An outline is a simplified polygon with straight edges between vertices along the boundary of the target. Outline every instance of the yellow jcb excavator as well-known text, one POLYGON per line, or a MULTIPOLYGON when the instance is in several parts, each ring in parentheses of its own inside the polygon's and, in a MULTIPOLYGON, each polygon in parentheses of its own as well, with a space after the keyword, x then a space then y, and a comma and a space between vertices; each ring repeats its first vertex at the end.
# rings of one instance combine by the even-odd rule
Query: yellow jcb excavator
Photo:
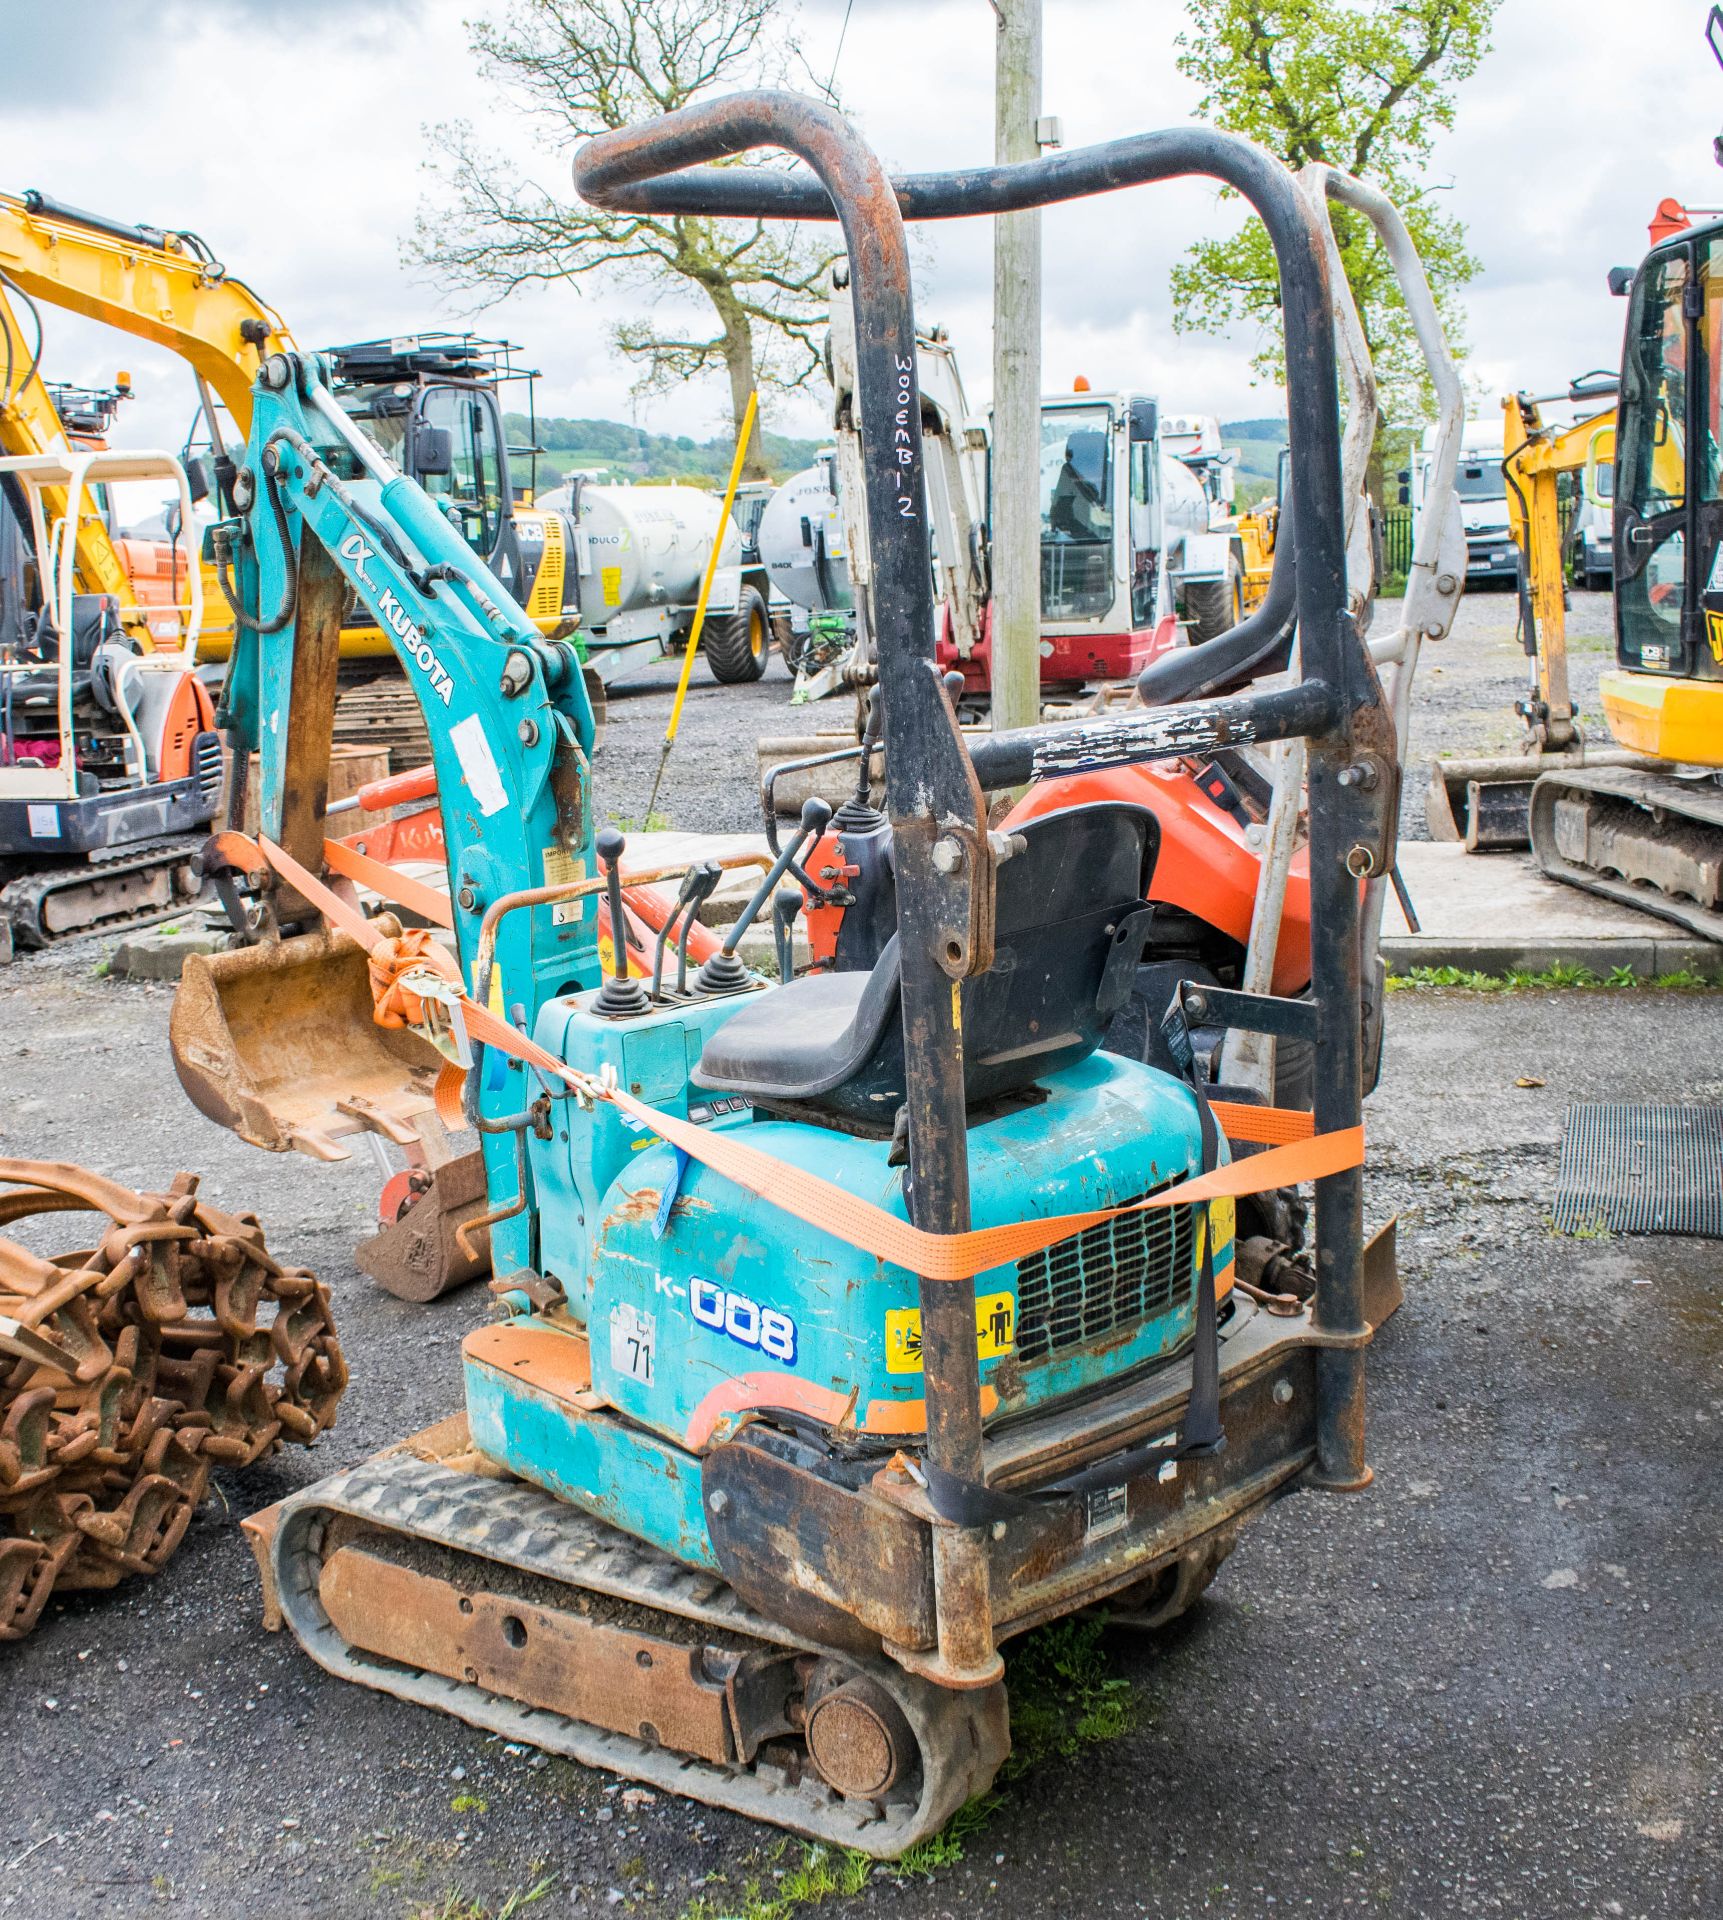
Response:
POLYGON ((193 502, 181 463, 163 452, 116 453, 105 445, 106 428, 127 388, 60 394, 73 418, 64 420, 42 375, 40 315, 32 338, 0 291, 0 955, 103 923, 133 923, 172 912, 200 889, 193 863, 200 829, 215 813, 221 780, 221 752, 211 699, 194 672, 202 580, 181 541, 127 542, 117 535, 110 488, 124 481, 165 483, 178 494, 178 522, 186 524, 193 502))
POLYGON ((1556 401, 1584 408, 1615 395, 1617 383, 1613 374, 1593 374, 1571 383, 1563 392, 1536 396, 1521 391, 1504 397, 1504 474, 1510 530, 1520 558, 1519 631, 1528 664, 1528 689, 1513 707, 1527 729, 1517 752, 1430 761, 1425 813, 1433 839, 1464 842, 1469 852, 1523 849, 1529 844, 1528 813, 1533 786, 1542 775, 1560 768, 1631 766, 1637 756, 1586 739, 1571 697, 1566 639, 1568 539, 1562 506, 1563 483, 1576 487, 1582 502, 1607 511, 1615 451, 1615 409, 1588 412, 1567 427, 1544 423, 1542 408, 1556 401))
POLYGON ((1642 759, 1628 766, 1564 769, 1543 774, 1531 795, 1530 840, 1539 866, 1552 876, 1677 922, 1702 937, 1723 941, 1723 524, 1723 437, 1718 375, 1723 362, 1723 220, 1674 233, 1655 246, 1632 277, 1617 420, 1613 515, 1617 667, 1601 678, 1601 699, 1612 738, 1642 759))

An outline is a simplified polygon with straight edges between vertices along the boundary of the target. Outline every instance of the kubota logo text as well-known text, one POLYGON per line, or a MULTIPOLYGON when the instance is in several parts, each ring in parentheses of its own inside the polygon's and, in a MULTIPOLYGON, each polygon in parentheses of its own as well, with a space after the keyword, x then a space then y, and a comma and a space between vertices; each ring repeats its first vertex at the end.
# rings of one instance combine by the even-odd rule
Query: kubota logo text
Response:
POLYGON ((389 589, 377 587, 366 569, 366 562, 375 556, 375 550, 356 532, 343 537, 338 549, 341 556, 351 562, 361 582, 375 596, 377 616, 395 635, 402 646, 428 678, 433 691, 446 707, 451 704, 452 680, 429 642, 421 635, 414 620, 389 589))

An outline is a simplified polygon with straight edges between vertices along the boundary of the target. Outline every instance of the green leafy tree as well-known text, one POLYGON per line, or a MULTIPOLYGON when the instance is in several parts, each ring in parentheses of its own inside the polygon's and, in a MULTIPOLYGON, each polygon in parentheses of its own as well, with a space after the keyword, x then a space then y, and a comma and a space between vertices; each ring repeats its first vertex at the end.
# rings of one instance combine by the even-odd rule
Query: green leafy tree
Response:
MULTIPOLYGON (((473 55, 555 158, 560 185, 551 192, 521 176, 509 156, 463 121, 431 129, 435 203, 422 210, 406 249, 409 260, 432 269, 440 281, 494 300, 528 284, 576 280, 645 296, 652 317, 617 322, 613 343, 637 368, 637 392, 667 391, 713 371, 726 375, 737 432, 752 389, 800 387, 819 374, 827 311, 825 276, 834 258, 828 226, 609 213, 580 203, 568 182, 567 164, 578 145, 606 131, 633 126, 712 93, 783 81, 794 61, 781 18, 783 0, 509 0, 501 17, 468 23, 473 55), (692 322, 684 326, 677 295, 692 299, 692 322), (710 327, 697 323, 702 306, 711 314, 710 327)), ((767 472, 759 423, 755 423, 745 470, 751 478, 767 472)))
MULTIPOLYGON (((1369 181, 1395 201, 1418 248, 1456 358, 1465 349, 1459 292, 1479 271, 1460 220, 1444 210, 1427 170, 1435 137, 1454 125, 1456 91, 1489 50, 1489 32, 1498 0, 1189 0, 1190 25, 1178 39, 1180 71, 1203 87, 1198 112, 1214 124, 1260 142, 1293 169, 1321 160, 1369 181)), ((1261 377, 1284 381, 1278 271, 1266 230, 1254 219, 1232 238, 1200 240, 1173 272, 1175 326, 1182 331, 1218 331, 1254 321, 1268 329, 1254 365, 1261 377)), ((1374 360, 1385 421, 1407 421, 1428 414, 1432 400, 1417 343, 1385 253, 1366 220, 1341 206, 1331 207, 1339 251, 1374 360)), ((1371 488, 1381 498, 1379 460, 1371 488)))

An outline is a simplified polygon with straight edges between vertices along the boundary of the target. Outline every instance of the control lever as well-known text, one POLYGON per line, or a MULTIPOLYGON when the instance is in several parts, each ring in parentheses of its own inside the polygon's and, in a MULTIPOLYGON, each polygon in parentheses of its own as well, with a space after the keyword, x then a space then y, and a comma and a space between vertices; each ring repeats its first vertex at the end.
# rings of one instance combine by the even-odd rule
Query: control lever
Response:
POLYGON ((617 1018, 638 1016, 651 1010, 651 1003, 643 983, 629 975, 625 914, 623 905, 620 866, 626 842, 623 833, 614 827, 605 827, 596 837, 596 853, 605 878, 611 936, 613 966, 611 976, 605 979, 591 1010, 604 1017, 617 1018))
POLYGON ((694 870, 698 883, 678 938, 677 994, 687 994, 688 947, 692 926, 698 921, 701 910, 722 879, 723 870, 716 861, 702 863, 694 870))
POLYGON ((946 671, 941 677, 943 688, 954 717, 958 714, 960 698, 965 688, 965 677, 960 670, 952 669, 946 671))
POLYGON ((731 928, 720 951, 699 968, 693 987, 700 994, 736 993, 747 984, 748 970, 736 955, 737 946, 792 864, 798 862, 805 849, 819 836, 832 816, 830 804, 816 796, 805 801, 798 827, 731 928))
POLYGON ((654 951, 651 997, 655 1003, 661 998, 663 967, 667 945, 684 910, 689 908, 702 882, 704 871, 703 865, 697 864, 690 867, 684 877, 674 905, 660 930, 654 951))
POLYGON ((871 803, 871 773, 874 752, 878 746, 883 729, 884 705, 881 691, 876 686, 868 697, 865 723, 860 746, 858 779, 855 791, 837 811, 836 824, 839 832, 872 832, 884 822, 884 816, 871 803))
POLYGON ((792 977, 794 964, 794 947, 793 924, 803 905, 803 893, 798 887, 781 888, 774 898, 773 911, 773 937, 781 984, 787 984, 792 977))

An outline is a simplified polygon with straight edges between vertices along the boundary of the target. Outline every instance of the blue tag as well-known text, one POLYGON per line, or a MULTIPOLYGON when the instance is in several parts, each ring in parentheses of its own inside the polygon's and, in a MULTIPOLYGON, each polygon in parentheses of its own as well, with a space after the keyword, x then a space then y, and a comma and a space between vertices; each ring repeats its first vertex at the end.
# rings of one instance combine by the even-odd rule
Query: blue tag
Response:
POLYGON ((679 1147, 671 1147, 674 1158, 673 1170, 664 1187, 652 1227, 654 1239, 662 1239, 667 1229, 674 1204, 678 1196, 684 1172, 689 1163, 690 1155, 679 1147))

